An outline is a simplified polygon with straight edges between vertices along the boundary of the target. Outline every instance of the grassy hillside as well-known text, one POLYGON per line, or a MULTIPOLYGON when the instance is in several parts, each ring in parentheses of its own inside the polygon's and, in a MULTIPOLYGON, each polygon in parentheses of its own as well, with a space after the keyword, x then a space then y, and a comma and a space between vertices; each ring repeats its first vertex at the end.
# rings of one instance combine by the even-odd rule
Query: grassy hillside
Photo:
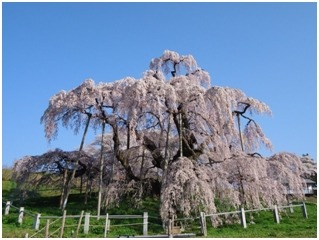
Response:
MULTIPOLYGON (((294 213, 282 212, 281 217, 280 224, 274 223, 274 218, 272 212, 268 211, 257 212, 252 215, 247 214, 247 228, 243 229, 240 224, 223 225, 223 226, 216 228, 211 227, 207 218, 208 233, 208 237, 226 238, 255 238, 259 237, 272 238, 287 237, 292 238, 296 237, 311 238, 317 237, 317 199, 313 197, 307 199, 308 219, 303 218, 301 207, 294 208, 294 213), (251 223, 251 215, 253 219, 251 223)), ((2 237, 10 238, 17 237, 24 237, 27 232, 30 236, 35 232, 32 228, 34 218, 31 214, 39 213, 43 216, 62 216, 62 211, 58 209, 59 199, 59 191, 52 192, 40 191, 31 198, 27 199, 23 204, 26 213, 21 227, 17 222, 18 216, 18 210, 11 208, 8 216, 2 215, 2 237)), ((123 201, 118 207, 114 206, 106 211, 110 214, 122 215, 141 215, 147 211, 149 216, 149 234, 159 234, 163 233, 162 223, 159 217, 159 199, 146 199, 137 205, 127 200, 123 201)), ((97 197, 94 195, 89 200, 87 205, 84 205, 84 196, 77 193, 70 195, 67 211, 67 215, 79 215, 82 210, 89 212, 93 215, 96 214, 97 197)), ((142 223, 142 219, 137 220, 133 219, 111 221, 111 230, 107 237, 117 237, 121 235, 142 235, 142 225, 116 226, 122 224, 131 224, 142 223)), ((19 207, 19 199, 15 188, 15 184, 8 179, 3 178, 2 187, 3 200, 14 199, 13 205, 19 207)), ((78 237, 92 237, 96 238, 103 237, 104 229, 104 220, 92 220, 96 226, 90 227, 90 231, 88 235, 83 235, 83 226, 78 237)), ((199 220, 181 222, 185 227, 187 232, 192 232, 200 236, 199 220)), ((64 237, 74 237, 78 220, 69 219, 66 223, 67 226, 65 230, 64 237)), ((44 227, 46 221, 44 218, 41 222, 40 228, 44 227)), ((35 237, 43 237, 43 234, 35 237)), ((55 230, 53 226, 51 230, 55 230)))

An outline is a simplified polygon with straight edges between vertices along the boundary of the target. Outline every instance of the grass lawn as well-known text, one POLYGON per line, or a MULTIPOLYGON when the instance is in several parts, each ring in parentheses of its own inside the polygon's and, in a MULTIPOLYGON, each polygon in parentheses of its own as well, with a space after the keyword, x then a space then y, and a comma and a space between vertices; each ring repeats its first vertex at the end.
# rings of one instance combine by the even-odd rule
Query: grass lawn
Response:
MULTIPOLYGON (((282 212, 279 225, 274 222, 273 212, 267 211, 263 211, 253 214, 253 219, 254 223, 250 223, 250 215, 246 213, 247 225, 247 229, 242 228, 240 224, 224 225, 220 227, 216 228, 211 227, 207 217, 208 237, 212 238, 317 238, 317 197, 307 198, 307 203, 308 219, 305 219, 302 214, 301 207, 294 207, 294 213, 282 212)), ((26 232, 30 236, 36 232, 32 229, 34 218, 31 214, 39 213, 43 216, 62 216, 62 212, 58 209, 59 195, 51 193, 47 196, 45 191, 40 191, 38 195, 25 201, 23 205, 26 213, 21 227, 17 222, 18 216, 18 210, 10 208, 10 214, 7 216, 2 215, 2 237, 7 238, 25 237, 26 232)), ((163 234, 162 222, 159 218, 159 199, 147 199, 138 206, 133 206, 129 201, 125 201, 118 207, 114 207, 107 210, 108 214, 125 215, 141 215, 147 211, 149 216, 149 234, 163 234)), ((95 216, 96 212, 97 199, 96 196, 91 197, 87 205, 83 204, 83 195, 75 193, 70 195, 67 211, 67 215, 79 215, 82 210, 95 216)), ((142 223, 142 219, 128 219, 124 220, 112 220, 111 227, 108 237, 118 237, 121 235, 142 235, 142 225, 137 225, 121 227, 115 225, 122 224, 142 223)), ((94 226, 90 227, 89 234, 83 235, 83 225, 78 236, 79 238, 98 238, 103 237, 104 229, 104 220, 96 220, 92 219, 94 226)), ((2 187, 3 201, 13 197, 15 200, 13 205, 19 207, 19 203, 14 190, 15 184, 6 180, 2 180, 2 187)), ((63 237, 73 237, 78 223, 78 219, 67 219, 65 231, 63 237)), ((193 233, 200 237, 199 221, 189 221, 185 226, 186 232, 193 233)), ((45 226, 46 219, 41 219, 40 229, 45 226)), ((34 237, 44 237, 44 229, 41 234, 34 237)), ((59 227, 53 225, 50 232, 59 227)), ((59 236, 57 232, 53 237, 59 236)), ((60 219, 58 225, 62 225, 60 219)))
POLYGON ((317 238, 317 205, 313 203, 308 203, 306 204, 308 215, 308 219, 305 219, 302 214, 301 207, 294 207, 294 213, 290 213, 288 209, 287 212, 282 212, 281 215, 280 223, 278 224, 275 223, 273 213, 269 211, 262 211, 258 213, 254 213, 253 224, 249 223, 249 214, 246 214, 247 222, 247 229, 242 228, 240 224, 234 225, 223 225, 222 227, 214 228, 208 228, 208 236, 216 238, 285 238, 317 238))

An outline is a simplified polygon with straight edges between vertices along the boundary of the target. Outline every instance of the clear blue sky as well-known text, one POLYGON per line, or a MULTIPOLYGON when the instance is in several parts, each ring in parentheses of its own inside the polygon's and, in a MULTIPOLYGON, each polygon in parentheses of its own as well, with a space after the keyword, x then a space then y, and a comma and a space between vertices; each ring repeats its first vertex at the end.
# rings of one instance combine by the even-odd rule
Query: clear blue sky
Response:
POLYGON ((96 82, 117 80, 127 76, 139 78, 148 67, 151 59, 160 56, 165 49, 176 51, 183 55, 192 54, 200 66, 210 73, 213 85, 234 87, 243 90, 247 95, 265 101, 271 108, 274 116, 258 118, 259 123, 274 145, 274 152, 287 151, 298 154, 309 153, 312 158, 317 159, 317 118, 316 96, 317 92, 316 3, 2 3, 2 139, 2 165, 11 166, 15 160, 25 155, 38 155, 57 147, 67 150, 73 150, 79 146, 81 135, 73 136, 72 130, 62 130, 56 139, 49 145, 44 136, 44 129, 40 122, 40 118, 48 105, 49 98, 62 89, 68 90, 75 87, 88 78, 93 78, 96 82))

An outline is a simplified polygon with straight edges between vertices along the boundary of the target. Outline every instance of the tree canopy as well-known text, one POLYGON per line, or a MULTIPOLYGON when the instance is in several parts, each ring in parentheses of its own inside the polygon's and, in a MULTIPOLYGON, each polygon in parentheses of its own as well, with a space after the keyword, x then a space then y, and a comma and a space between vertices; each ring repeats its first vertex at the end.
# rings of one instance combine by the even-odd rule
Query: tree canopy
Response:
MULTIPOLYGON (((116 204, 124 195, 140 199, 149 195, 158 195, 161 200, 161 215, 164 220, 172 216, 188 216, 203 211, 212 213, 217 211, 216 199, 236 208, 243 205, 250 207, 270 206, 284 203, 287 199, 285 194, 288 188, 293 190, 296 198, 303 198, 304 181, 301 177, 308 171, 300 158, 291 153, 278 153, 268 158, 262 157, 257 151, 262 145, 270 150, 273 146, 253 117, 257 114, 272 115, 268 105, 257 99, 248 96, 240 90, 228 87, 212 86, 209 73, 198 66, 192 55, 181 55, 175 52, 166 50, 161 57, 152 59, 149 68, 139 80, 129 77, 109 83, 102 82, 97 84, 91 79, 86 80, 79 86, 69 91, 62 91, 51 97, 49 104, 40 121, 44 124, 46 138, 50 141, 58 135, 58 124, 73 129, 77 134, 90 117, 90 126, 95 129, 100 128, 106 123, 107 129, 104 138, 97 138, 97 142, 104 140, 97 145, 86 146, 82 152, 94 159, 95 165, 98 166, 98 148, 103 144, 103 166, 102 170, 103 182, 103 204, 106 208, 111 204, 116 204)), ((15 170, 21 174, 21 165, 27 164, 27 159, 16 162, 15 170)), ((44 154, 33 161, 43 165, 48 159, 44 154)), ((219 224, 219 218, 212 219, 214 224, 219 224)))

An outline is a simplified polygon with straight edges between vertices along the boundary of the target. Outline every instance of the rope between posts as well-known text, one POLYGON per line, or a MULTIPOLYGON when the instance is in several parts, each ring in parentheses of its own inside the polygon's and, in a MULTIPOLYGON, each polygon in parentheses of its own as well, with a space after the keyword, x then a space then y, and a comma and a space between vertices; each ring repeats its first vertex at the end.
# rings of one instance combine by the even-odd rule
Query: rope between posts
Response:
POLYGON ((199 217, 196 217, 192 218, 177 218, 173 220, 175 221, 188 220, 195 220, 201 218, 199 217))
POLYGON ((244 210, 246 212, 251 212, 262 211, 273 210, 273 208, 261 208, 263 209, 258 209, 244 210))
POLYGON ((148 216, 148 218, 157 219, 163 220, 159 217, 148 216))
POLYGON ((278 208, 285 208, 298 207, 303 206, 303 204, 297 204, 297 205, 283 206, 278 206, 278 208))
POLYGON ((241 212, 239 211, 233 211, 235 212, 230 212, 220 213, 206 214, 205 215, 206 217, 215 216, 224 215, 233 214, 237 214, 241 212))
MULTIPOLYGON (((34 217, 35 217, 36 214, 34 213, 32 213, 28 211, 24 210, 23 212, 28 215, 34 217)), ((11 207, 18 210, 19 212, 20 210, 20 208, 13 205, 12 204, 10 201, 10 207, 11 207)), ((2 200, 2 202, 6 204, 7 202, 2 200)))
POLYGON ((139 225, 143 225, 143 223, 135 223, 131 224, 122 224, 114 225, 110 225, 110 227, 124 226, 128 226, 139 225))
POLYGON ((148 224, 158 225, 159 226, 163 226, 163 225, 158 223, 148 222, 148 224))
POLYGON ((11 207, 15 209, 20 210, 20 208, 16 207, 11 204, 10 205, 11 207))

